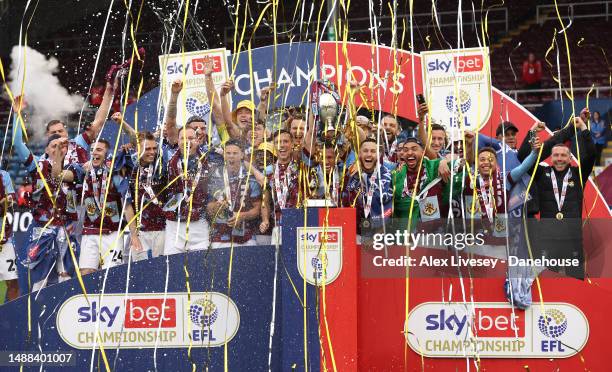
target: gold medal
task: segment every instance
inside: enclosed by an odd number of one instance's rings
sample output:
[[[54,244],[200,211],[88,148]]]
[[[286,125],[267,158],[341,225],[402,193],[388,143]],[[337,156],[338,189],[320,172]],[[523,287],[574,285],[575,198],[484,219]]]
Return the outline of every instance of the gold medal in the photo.
[[[564,216],[562,212],[558,212],[556,215],[556,219],[559,220],[563,220]]]

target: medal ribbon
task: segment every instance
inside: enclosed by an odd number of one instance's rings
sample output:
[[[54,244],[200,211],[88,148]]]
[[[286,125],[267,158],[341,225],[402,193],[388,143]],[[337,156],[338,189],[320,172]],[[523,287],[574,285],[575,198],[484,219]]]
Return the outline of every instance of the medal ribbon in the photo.
[[[99,210],[102,211],[102,201],[101,199],[102,195],[105,195],[107,178],[108,174],[108,169],[104,166],[102,177],[102,187],[101,191],[97,181],[96,171],[92,168],[90,171],[90,176],[92,183],[94,195],[94,200]]]
[[[177,164],[178,170],[180,176],[183,181],[183,196],[181,200],[185,200],[189,198],[190,193],[192,192],[191,188],[195,189],[199,182],[201,175],[202,165],[202,161],[198,161],[198,165],[195,177],[192,183],[188,180],[182,179],[185,177],[184,172],[182,172],[183,167],[182,166],[182,159],[179,157]],[[187,172],[187,177],[189,180],[189,172]],[[189,183],[189,186],[186,185]],[[189,166],[189,161],[188,164]]]
[[[277,199],[280,209],[284,209],[286,204],[289,186],[289,176],[292,171],[291,167],[291,163],[288,164],[284,173],[283,181],[281,186],[280,177],[280,165],[277,160],[277,163],[275,164],[274,179],[275,188]]]
[[[571,176],[571,169],[568,169],[568,171],[563,179],[562,189],[560,196],[559,193],[556,175],[554,170],[551,170],[551,178],[555,199],[558,207],[558,211],[561,212],[565,200],[568,184],[569,179]]]
[[[369,186],[366,181],[366,185],[367,191],[366,197],[366,200],[364,204],[364,214],[365,218],[368,218],[370,214],[371,210],[371,206],[373,198],[373,194],[375,189],[376,170],[375,169],[369,179]],[[367,174],[364,173],[365,176],[367,181]]]
[[[227,201],[228,200],[231,212],[235,212],[235,205],[234,198],[232,198],[228,172],[225,166],[223,170],[224,184],[224,190]],[[240,167],[238,178],[239,176],[238,185],[238,189],[240,189],[241,182],[244,177],[244,170],[242,164]],[[241,205],[243,205],[245,197],[246,192],[246,188],[241,192],[240,201]]]
[[[482,177],[482,175],[478,175],[480,198],[481,205],[483,205],[486,212],[488,218],[491,223],[493,223],[495,212],[494,205],[495,197],[498,193],[499,186],[497,181],[498,177],[497,171],[494,176],[490,178],[491,186],[487,187],[486,183]],[[492,188],[494,192],[488,192]]]
[[[153,163],[146,168],[140,167],[139,166],[139,171],[141,174],[144,173],[146,174],[146,182],[142,183],[144,191],[145,191],[149,198],[154,204],[158,205],[160,203],[159,202],[152,188],[152,180],[154,171],[153,170]]]

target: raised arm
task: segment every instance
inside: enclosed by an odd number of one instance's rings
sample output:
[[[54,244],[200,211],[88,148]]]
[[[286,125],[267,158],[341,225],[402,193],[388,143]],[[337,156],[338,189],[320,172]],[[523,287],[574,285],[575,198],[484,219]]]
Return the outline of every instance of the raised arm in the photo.
[[[274,95],[276,87],[275,83],[265,87],[261,89],[260,96],[260,100],[257,107],[257,119],[261,121],[265,122],[267,117],[270,104],[270,97]]]
[[[316,142],[315,135],[316,131],[315,126],[311,124],[311,120],[308,120],[307,125],[306,131],[302,139],[303,150],[307,153],[309,157],[313,157],[316,149]],[[309,116],[313,115],[310,112]]]
[[[105,123],[109,113],[113,100],[115,92],[118,86],[118,76],[116,76],[112,84],[109,82],[107,82],[102,102],[97,110],[93,121],[89,127],[85,131],[90,143],[95,140],[102,129]]]
[[[546,159],[551,155],[553,146],[559,143],[563,143],[569,140],[574,136],[575,132],[574,125],[569,124],[562,129],[555,132],[552,137],[549,138],[543,143],[542,148],[541,159]],[[528,138],[526,137],[518,153],[518,157],[520,161],[521,161],[527,157],[531,151],[531,147],[528,141]],[[532,130],[539,132],[545,128],[545,123],[541,122],[537,122],[532,126]]]
[[[13,148],[15,151],[21,162],[25,162],[30,156],[31,152],[25,143],[23,139],[23,128],[25,124],[22,120],[21,112],[27,105],[25,101],[22,97],[17,97],[13,105],[13,130],[12,134],[13,142]]]
[[[78,181],[77,176],[72,168],[68,168],[64,167],[64,155],[61,150],[62,147],[68,146],[68,139],[64,138],[59,138],[52,141],[49,145],[50,148],[49,153],[49,157],[52,166],[51,173],[53,179],[59,180],[62,182],[74,182]]]
[[[580,157],[579,161],[582,177],[582,184],[587,183],[590,173],[592,172],[596,159],[596,148],[590,132],[582,119],[576,116],[575,123],[577,132],[577,143]]]
[[[530,145],[532,150],[528,156],[522,161],[520,165],[514,168],[509,174],[509,178],[510,184],[514,184],[526,173],[533,167],[537,159],[539,150],[542,145],[539,139],[539,137],[535,136],[533,141]]]
[[[501,150],[501,141],[498,140],[480,133],[478,135],[478,149],[481,149],[485,147],[491,147],[495,149],[497,151]]]
[[[205,86],[208,99],[211,109],[213,121],[218,124],[220,123],[224,123],[223,115],[219,93],[216,90],[212,76],[213,71],[211,63],[207,63],[204,68],[205,80]]]
[[[418,116],[418,135],[420,140],[425,146],[425,156],[430,159],[435,159],[439,156],[431,148],[431,137],[429,136],[425,127],[426,120],[426,116],[428,112],[428,107],[426,103],[423,103],[418,106],[417,110]]]
[[[123,114],[119,112],[115,112],[111,117],[111,120],[119,125],[119,127],[123,129],[130,136],[131,140],[135,140],[137,136],[137,134],[135,130],[130,126],[128,122],[125,121],[122,115]]]
[[[241,133],[239,129],[232,119],[231,108],[228,95],[232,90],[234,86],[234,82],[232,80],[228,80],[222,84],[220,91],[220,96],[223,120],[226,126],[226,130],[231,138],[239,139],[241,137]]]
[[[475,161],[475,151],[473,142],[476,135],[473,131],[465,130],[465,158],[467,163],[471,165],[473,165]]]
[[[183,88],[183,84],[182,80],[178,79],[172,83],[171,88],[171,93],[166,112],[165,123],[164,122],[166,140],[172,145],[178,143],[178,129],[176,120],[177,112],[177,103],[178,97]]]

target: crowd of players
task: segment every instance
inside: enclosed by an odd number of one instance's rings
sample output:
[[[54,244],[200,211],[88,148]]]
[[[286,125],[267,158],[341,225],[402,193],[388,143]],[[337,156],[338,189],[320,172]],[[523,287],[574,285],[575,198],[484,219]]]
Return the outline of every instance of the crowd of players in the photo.
[[[451,133],[428,117],[427,104],[420,102],[418,130],[406,135],[393,115],[382,115],[379,123],[357,114],[351,101],[332,132],[321,131],[311,110],[287,109],[282,127],[271,134],[265,122],[273,86],[262,89],[259,103],[240,101],[232,112],[228,98],[234,86],[231,81],[224,83],[219,92],[214,89],[210,68],[206,70],[206,89],[211,107],[210,118],[194,117],[177,124],[177,99],[183,87],[182,81],[172,82],[170,100],[166,107],[164,125],[156,133],[136,131],[116,112],[111,119],[131,136],[131,144],[119,148],[98,137],[108,115],[118,83],[116,78],[109,80],[95,118],[75,139],[69,139],[65,124],[57,119],[46,124],[47,147],[43,155],[32,154],[24,137],[26,96],[14,101],[12,148],[28,170],[33,188],[28,198],[33,217],[26,247],[13,247],[7,215],[16,196],[8,172],[1,171],[0,206],[2,216],[0,279],[7,280],[10,299],[18,296],[17,276],[27,276],[27,288],[21,288],[22,294],[48,284],[127,262],[203,249],[277,243],[283,222],[281,209],[303,207],[313,200],[327,199],[332,206],[356,208],[359,227],[364,220],[383,222],[392,217],[409,219],[413,224],[456,217],[474,216],[480,224],[476,227],[493,238],[507,236],[508,213],[517,212],[550,220],[557,232],[561,223],[581,218],[583,189],[593,166],[595,151],[588,128],[588,109],[543,143],[538,133],[546,128],[544,123],[535,123],[520,147],[517,141],[518,128],[512,122],[501,122],[494,138],[468,131]],[[570,252],[556,252],[555,239],[581,239],[571,228],[568,236],[553,234],[541,244],[549,255],[562,254],[582,259],[581,248],[570,248]],[[573,141],[580,154],[580,168],[571,165],[571,151],[566,142]],[[359,91],[359,86],[351,86],[350,102]],[[551,156],[552,166],[536,164]],[[524,192],[534,176],[528,198]]]

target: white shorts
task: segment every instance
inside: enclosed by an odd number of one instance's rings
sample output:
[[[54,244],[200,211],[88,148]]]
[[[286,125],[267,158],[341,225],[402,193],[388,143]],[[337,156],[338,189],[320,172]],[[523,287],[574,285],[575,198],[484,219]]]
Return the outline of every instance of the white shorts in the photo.
[[[17,279],[16,256],[12,242],[8,241],[0,246],[0,281],[3,281]]]
[[[175,221],[166,220],[166,229],[165,238],[164,255],[169,255],[191,251],[198,250],[208,249],[210,244],[209,229],[209,223],[204,219],[197,221],[190,221],[189,228],[189,239],[186,238],[186,222],[182,221],[179,223]]]
[[[139,252],[131,252],[133,262],[134,262],[160,256],[164,254],[165,235],[165,231],[141,231],[139,234],[139,239],[143,247],[143,251]],[[129,248],[126,244],[126,255]]]
[[[123,239],[119,237],[119,233],[115,231],[111,233],[103,235],[82,235],[81,248],[79,260],[79,267],[82,269],[98,269],[100,266],[100,260],[102,257],[102,269],[117,266],[123,264]]]
[[[250,246],[255,246],[257,245],[257,241],[253,238],[248,241],[247,242],[238,244],[239,243],[233,243],[233,245],[229,242],[213,242],[211,247],[212,249],[225,248],[237,247]]]

